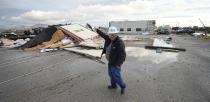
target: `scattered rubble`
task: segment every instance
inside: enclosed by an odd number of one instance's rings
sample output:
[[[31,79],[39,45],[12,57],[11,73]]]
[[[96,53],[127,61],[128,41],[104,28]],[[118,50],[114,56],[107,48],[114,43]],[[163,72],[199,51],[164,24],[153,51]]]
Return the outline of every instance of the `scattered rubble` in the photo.
[[[63,49],[57,48],[53,48],[49,49],[41,49],[40,52],[51,52],[60,50],[64,50]]]
[[[1,45],[5,47],[14,48],[20,48],[24,50],[25,51],[39,50],[41,52],[48,52],[64,50],[69,51],[83,55],[88,56],[92,56],[90,57],[101,59],[97,56],[101,56],[102,49],[104,46],[104,40],[94,31],[92,27],[88,24],[84,28],[82,25],[78,24],[71,24],[69,25],[62,25],[50,26],[46,28],[45,28],[37,35],[34,38],[30,39],[19,39],[15,41],[13,40],[5,39],[1,39],[2,43]],[[145,46],[146,49],[155,49],[156,53],[160,53],[163,51],[171,51],[175,52],[182,51],[186,51],[186,49],[180,48],[174,48],[170,42],[171,40],[172,42],[172,37],[169,37],[164,40],[154,39],[153,45],[151,46]],[[126,42],[136,42],[143,41],[143,39],[136,35],[124,35],[120,34],[119,37]],[[168,42],[166,44],[165,40],[166,41]]]
[[[10,48],[14,48],[19,47],[24,44],[28,41],[30,40],[30,38],[24,39],[10,40],[6,38],[2,38],[0,41],[1,41],[1,46],[3,47]]]
[[[51,26],[49,27],[44,29],[41,33],[37,35],[32,39],[25,44],[20,47],[22,49],[35,47],[33,48],[36,49],[40,47],[35,48],[37,47],[35,46],[42,44],[44,42],[50,41],[52,37],[52,36],[57,30],[57,28],[53,26]]]
[[[49,48],[53,48],[57,47],[55,43],[56,43],[63,38],[64,38],[64,35],[61,30],[57,30],[52,36],[52,39],[49,41],[41,43],[43,44],[37,45],[35,46],[30,48],[26,48],[24,49],[25,51],[36,50],[38,48],[44,47],[45,49]]]
[[[104,40],[95,32],[94,31],[90,25],[88,23],[87,26],[89,28],[86,28],[78,24],[70,24],[72,25],[56,26],[50,26],[42,30],[42,32],[41,32],[32,39],[19,39],[15,41],[13,40],[5,39],[1,39],[2,45],[2,46],[12,48],[20,48],[24,50],[25,51],[29,51],[38,50],[41,52],[51,52],[55,51],[64,50],[62,49],[69,51],[84,55],[89,56],[96,58],[101,55],[102,49],[104,46]]]

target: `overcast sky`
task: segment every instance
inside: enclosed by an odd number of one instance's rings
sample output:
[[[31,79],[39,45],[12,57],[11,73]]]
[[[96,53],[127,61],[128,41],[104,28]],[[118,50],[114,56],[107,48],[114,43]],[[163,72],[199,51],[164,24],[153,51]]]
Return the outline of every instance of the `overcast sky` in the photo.
[[[198,18],[202,20],[206,26],[210,26],[210,0],[0,0],[0,28],[12,27],[24,25],[45,24],[73,23],[78,23],[82,24],[89,23],[95,26],[108,26],[108,22],[118,20],[116,21],[125,20],[156,20],[158,26],[162,25],[181,26],[202,26]]]

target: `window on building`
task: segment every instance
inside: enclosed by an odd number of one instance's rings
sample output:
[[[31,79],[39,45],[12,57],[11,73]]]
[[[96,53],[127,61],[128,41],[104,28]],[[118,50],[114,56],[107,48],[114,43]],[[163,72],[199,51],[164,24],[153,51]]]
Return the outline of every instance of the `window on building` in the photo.
[[[136,28],[136,31],[141,31],[141,28]]]
[[[127,31],[131,31],[131,28],[127,28]]]
[[[124,29],[122,28],[120,28],[120,31],[124,31]]]

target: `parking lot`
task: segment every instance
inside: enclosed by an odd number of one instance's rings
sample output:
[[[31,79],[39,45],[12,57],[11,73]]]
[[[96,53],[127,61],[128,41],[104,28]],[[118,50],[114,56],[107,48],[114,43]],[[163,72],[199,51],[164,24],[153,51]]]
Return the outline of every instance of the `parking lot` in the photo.
[[[71,52],[65,51],[49,52],[41,53],[37,51],[26,51],[3,48],[0,48],[0,102],[209,102],[210,100],[210,46],[210,40],[204,39],[198,39],[188,35],[140,35],[143,41],[126,43],[127,58],[122,67],[121,73],[127,85],[126,91],[124,95],[120,95],[120,89],[114,90],[108,90],[109,80],[107,69],[107,64],[103,64],[99,63],[95,60],[87,58]],[[173,46],[186,49],[186,52],[167,52],[157,53],[153,50],[144,49],[144,46],[152,43],[151,39],[157,38],[158,39],[165,39],[170,36],[173,40],[170,42]],[[104,57],[101,61],[107,62]]]

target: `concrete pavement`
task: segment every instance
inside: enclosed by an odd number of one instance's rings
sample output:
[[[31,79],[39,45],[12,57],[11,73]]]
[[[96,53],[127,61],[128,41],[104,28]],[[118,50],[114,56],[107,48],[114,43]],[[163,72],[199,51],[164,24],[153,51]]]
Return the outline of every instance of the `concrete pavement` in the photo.
[[[172,38],[172,44],[177,47],[186,48],[186,52],[173,53],[169,52],[158,53],[152,50],[146,50],[142,47],[146,44],[151,44],[151,41],[145,39],[149,38],[159,38],[165,39],[169,35],[160,35],[156,36],[152,35],[141,35],[145,40],[145,42],[132,42],[126,44],[127,50],[127,57],[126,61],[122,67],[122,76],[127,85],[126,91],[124,95],[120,95],[120,89],[114,90],[108,90],[106,85],[109,85],[109,78],[107,72],[107,65],[101,64],[95,61],[70,52],[62,51],[46,53],[40,53],[36,51],[28,52],[17,50],[13,50],[2,48],[0,48],[0,102],[76,102],[150,102],[209,102],[210,100],[210,55],[210,40],[196,39],[191,36],[185,35],[170,35]],[[104,58],[103,61],[107,62]]]

